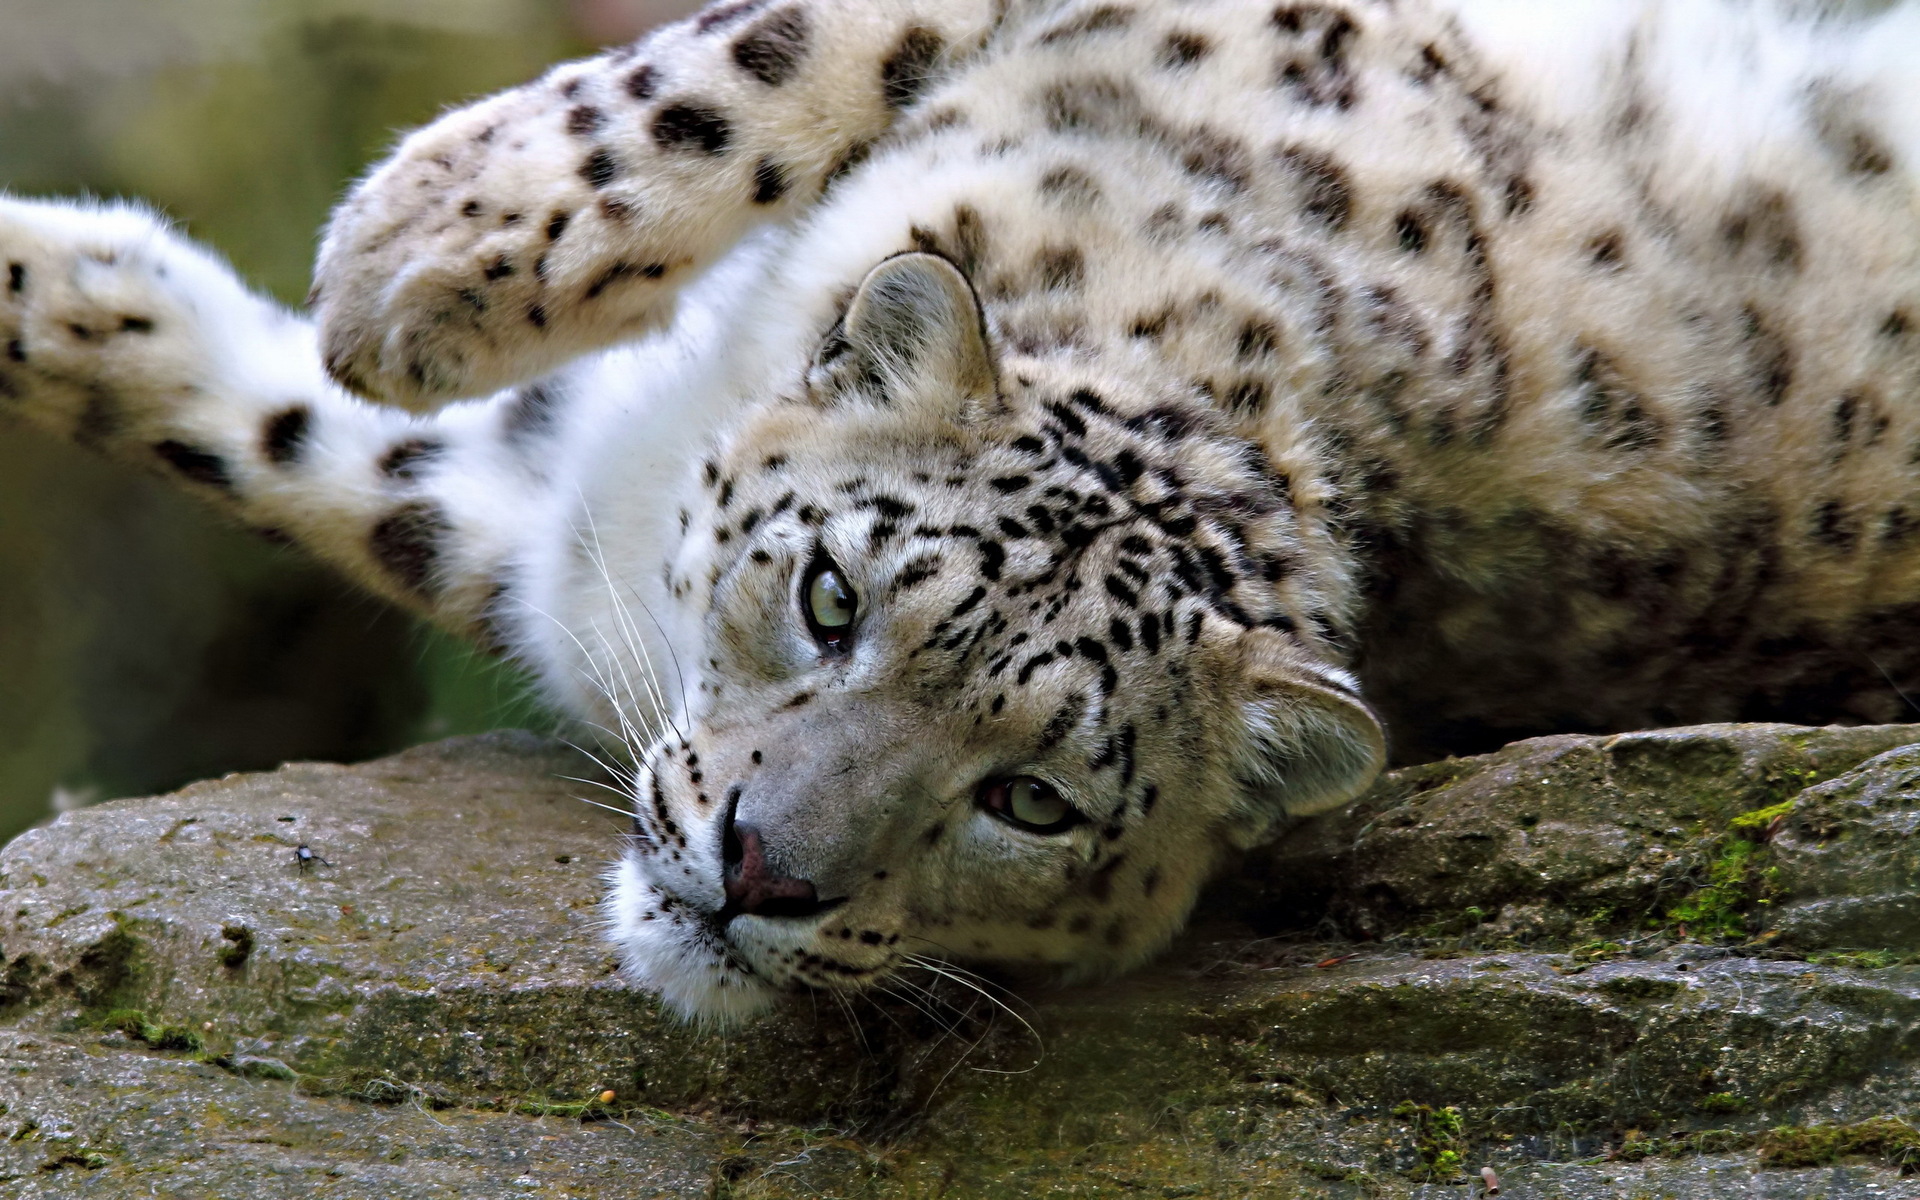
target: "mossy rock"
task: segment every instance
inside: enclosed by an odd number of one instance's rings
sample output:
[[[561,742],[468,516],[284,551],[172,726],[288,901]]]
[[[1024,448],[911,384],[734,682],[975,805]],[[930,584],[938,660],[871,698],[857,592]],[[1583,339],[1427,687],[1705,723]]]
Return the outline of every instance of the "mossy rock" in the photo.
[[[1911,1147],[1884,1119],[1920,1109],[1920,969],[1901,965],[1920,940],[1845,947],[1801,915],[1843,899],[1885,904],[1918,894],[1899,827],[1920,768],[1920,730],[1725,726],[1614,738],[1551,738],[1393,774],[1349,812],[1303,826],[1218,891],[1173,955],[1131,978],[1079,989],[1015,989],[1007,1012],[934,980],[917,1003],[796,1004],[757,1025],[725,1034],[684,1026],[618,983],[596,927],[600,869],[619,844],[616,818],[575,798],[590,767],[560,746],[515,733],[446,742],[358,768],[303,764],[69,814],[0,850],[0,1182],[24,1196],[143,1194],[413,1196],[531,1195],[610,1196],[1451,1195],[1488,1165],[1518,1194],[1607,1195],[1804,1195],[1899,1179]],[[1712,890],[1738,921],[1707,934],[1671,919],[1680,904]]]

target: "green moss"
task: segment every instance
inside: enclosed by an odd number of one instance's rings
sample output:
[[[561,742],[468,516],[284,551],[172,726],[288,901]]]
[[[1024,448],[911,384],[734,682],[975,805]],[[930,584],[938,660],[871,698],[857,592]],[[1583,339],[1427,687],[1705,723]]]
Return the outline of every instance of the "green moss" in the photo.
[[[1629,953],[1629,948],[1618,942],[1607,940],[1594,940],[1573,948],[1568,954],[1578,963],[1587,964],[1604,961],[1624,956]]]
[[[512,1111],[523,1115],[541,1117],[559,1117],[584,1121],[611,1116],[616,1111],[612,1104],[603,1102],[597,1098],[577,1101],[558,1101],[533,1098],[523,1099],[512,1106]]]
[[[1733,1114],[1745,1111],[1748,1106],[1747,1101],[1732,1093],[1722,1092],[1708,1095],[1697,1102],[1696,1107],[1701,1112],[1720,1114]]]
[[[1795,808],[1796,800],[1788,799],[1777,804],[1738,814],[1727,823],[1729,832],[1758,841],[1762,840],[1775,821],[1785,818]]]
[[[1860,950],[1856,951],[1838,951],[1811,955],[1808,961],[1818,966],[1857,969],[1880,969],[1893,966],[1910,964],[1920,960],[1920,955],[1886,950]]]
[[[1797,802],[1791,799],[1735,815],[1729,820],[1724,834],[1710,839],[1705,846],[1705,879],[1699,887],[1666,911],[1665,920],[1691,941],[1744,940],[1754,932],[1757,912],[1772,901],[1778,893],[1777,871],[1768,864],[1770,835],[1793,810]]]
[[[1460,1177],[1465,1152],[1464,1121],[1460,1110],[1453,1106],[1436,1107],[1405,1101],[1393,1108],[1393,1115],[1410,1123],[1415,1141],[1415,1148],[1421,1159],[1421,1166],[1413,1172],[1425,1181],[1440,1182]]]
[[[1920,1168],[1920,1129],[1894,1117],[1878,1117],[1852,1124],[1777,1127],[1761,1135],[1756,1146],[1763,1165],[1779,1168],[1809,1167],[1831,1164],[1843,1157],[1858,1155],[1876,1157],[1908,1174]]]
[[[100,1029],[116,1031],[153,1049],[203,1054],[206,1048],[200,1032],[185,1026],[152,1022],[142,1010],[121,1009],[108,1012],[92,1023]]]

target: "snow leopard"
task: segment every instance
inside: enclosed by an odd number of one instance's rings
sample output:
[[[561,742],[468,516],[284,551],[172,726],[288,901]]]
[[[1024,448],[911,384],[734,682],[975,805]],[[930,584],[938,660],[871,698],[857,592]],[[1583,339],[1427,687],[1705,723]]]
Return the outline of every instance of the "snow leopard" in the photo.
[[[604,911],[627,978],[691,1019],[737,1021],[812,988],[854,993],[926,961],[1093,980],[1138,964],[1172,940],[1210,878],[1302,817],[1343,806],[1386,766],[1537,735],[1729,720],[1872,723],[1899,716],[1920,684],[1920,22],[1912,4],[1854,17],[1722,0],[723,0],[672,26],[460,109],[411,134],[340,203],[320,244],[309,315],[281,310],[139,206],[0,198],[0,413],[169,476],[249,526],[298,545],[383,596],[527,666],[557,708],[609,733],[632,815]]]

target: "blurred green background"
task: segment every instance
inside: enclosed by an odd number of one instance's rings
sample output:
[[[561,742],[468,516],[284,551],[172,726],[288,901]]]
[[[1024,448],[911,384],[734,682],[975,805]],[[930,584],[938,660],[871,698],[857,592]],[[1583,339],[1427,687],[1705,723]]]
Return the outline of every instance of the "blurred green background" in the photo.
[[[541,720],[517,675],[350,588],[301,556],[226,526],[168,485],[13,424],[0,422],[0,841],[64,806],[173,788],[197,778],[299,759],[361,760],[427,738]],[[676,0],[0,0],[0,187],[17,194],[127,196],[148,200],[228,257],[248,281],[291,304],[304,296],[316,233],[333,201],[404,131],[450,105],[533,76],[551,62],[628,38],[694,5]]]

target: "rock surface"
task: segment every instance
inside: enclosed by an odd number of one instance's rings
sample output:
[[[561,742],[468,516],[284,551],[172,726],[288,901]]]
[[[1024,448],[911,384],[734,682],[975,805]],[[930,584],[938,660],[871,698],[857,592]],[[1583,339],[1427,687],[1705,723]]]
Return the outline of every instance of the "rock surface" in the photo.
[[[618,818],[587,803],[589,766],[556,745],[513,733],[443,743],[356,768],[303,764],[69,814],[0,850],[0,1188],[8,1196],[626,1197],[631,1196],[1464,1196],[1489,1164],[1510,1196],[1920,1196],[1920,1133],[1898,1119],[1920,1114],[1920,967],[1920,742],[1920,727],[1715,726],[1612,737],[1558,737],[1397,772],[1346,812],[1303,825],[1220,888],[1177,951],[1152,969],[1101,987],[1008,993],[1002,1009],[956,983],[928,978],[893,999],[807,1002],[731,1035],[679,1025],[617,983],[595,927],[600,871],[618,845]]]

